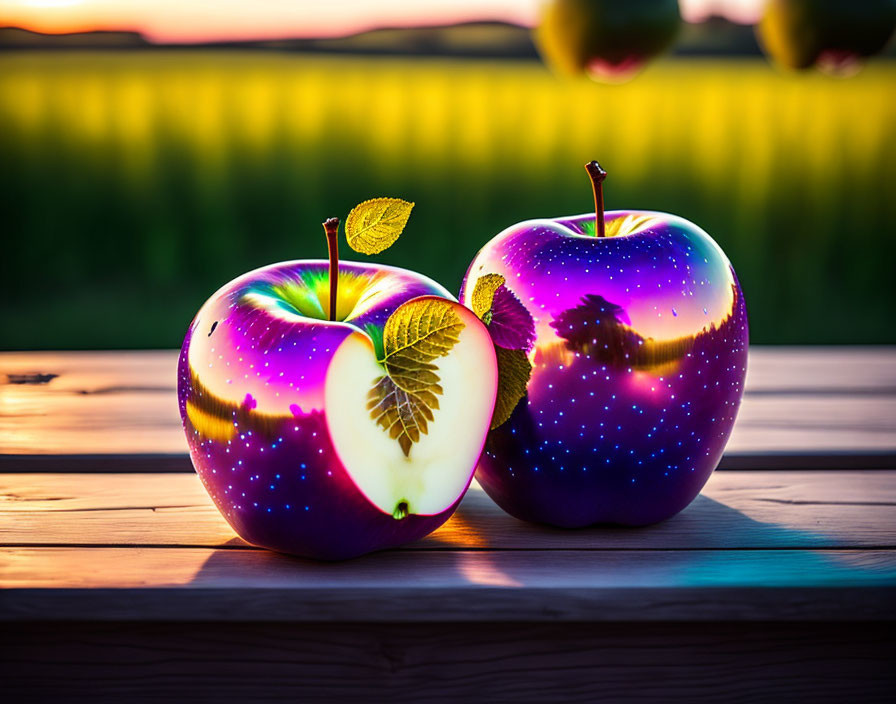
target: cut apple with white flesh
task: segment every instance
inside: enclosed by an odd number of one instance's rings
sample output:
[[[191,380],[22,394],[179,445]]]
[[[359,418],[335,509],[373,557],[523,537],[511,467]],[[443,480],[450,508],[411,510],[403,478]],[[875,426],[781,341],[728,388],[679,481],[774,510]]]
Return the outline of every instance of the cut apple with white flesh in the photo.
[[[431,416],[418,431],[411,431],[416,440],[400,442],[395,438],[402,428],[388,428],[383,420],[378,418],[370,392],[388,373],[389,365],[378,361],[374,344],[366,333],[357,331],[348,336],[336,350],[328,368],[325,386],[325,402],[329,432],[336,451],[347,473],[366,498],[381,510],[398,518],[408,514],[436,515],[450,507],[463,495],[471,480],[484,444],[494,407],[497,385],[497,370],[493,345],[487,329],[470,310],[455,302],[428,296],[409,301],[405,307],[435,301],[455,319],[453,345],[441,356],[426,359],[424,373],[437,375],[437,401],[427,415]],[[385,342],[388,360],[389,341]],[[389,323],[384,334],[389,337]]]

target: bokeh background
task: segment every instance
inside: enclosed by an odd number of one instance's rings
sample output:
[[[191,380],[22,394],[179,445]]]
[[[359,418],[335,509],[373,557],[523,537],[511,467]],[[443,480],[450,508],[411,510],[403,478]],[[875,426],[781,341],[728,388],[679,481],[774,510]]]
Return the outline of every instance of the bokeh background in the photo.
[[[70,26],[0,30],[0,293],[0,349],[177,347],[195,311],[217,288],[246,270],[280,260],[326,256],[321,221],[375,195],[399,196],[417,203],[402,240],[376,260],[422,271],[455,292],[475,251],[502,229],[520,220],[591,211],[590,185],[581,164],[596,157],[610,174],[605,186],[607,207],[666,210],[694,220],[726,250],[741,279],[750,312],[753,343],[896,343],[896,190],[896,62],[879,57],[850,78],[779,71],[759,54],[750,28],[715,18],[707,25],[688,25],[677,49],[622,86],[555,76],[541,63],[529,39],[526,10],[501,22],[465,24],[429,29],[409,28],[341,36],[338,22],[303,41],[162,35],[128,32],[72,34]],[[0,25],[24,25],[7,1]]]

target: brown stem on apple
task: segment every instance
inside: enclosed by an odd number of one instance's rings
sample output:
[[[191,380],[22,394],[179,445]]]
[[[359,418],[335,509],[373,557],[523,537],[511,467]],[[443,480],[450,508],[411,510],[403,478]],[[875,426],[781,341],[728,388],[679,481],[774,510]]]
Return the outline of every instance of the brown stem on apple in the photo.
[[[601,167],[597,161],[592,161],[584,165],[591,179],[594,197],[596,222],[596,237],[605,237],[604,206],[602,184],[607,174]]]
[[[327,239],[329,259],[329,320],[334,321],[336,316],[338,279],[339,275],[338,250],[338,233],[339,219],[334,217],[326,220],[323,224]]]

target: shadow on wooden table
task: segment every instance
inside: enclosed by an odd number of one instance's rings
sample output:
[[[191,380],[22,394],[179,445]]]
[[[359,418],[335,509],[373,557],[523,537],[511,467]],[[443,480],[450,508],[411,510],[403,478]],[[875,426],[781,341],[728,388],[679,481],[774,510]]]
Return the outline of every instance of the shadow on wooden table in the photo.
[[[896,578],[896,570],[879,568],[865,553],[842,550],[838,536],[759,521],[718,501],[700,495],[684,512],[660,524],[639,528],[600,526],[588,529],[568,530],[525,523],[496,510],[486,513],[487,527],[476,505],[487,497],[476,491],[444,528],[430,537],[404,549],[384,551],[341,563],[325,563],[262,550],[225,550],[212,553],[190,581],[193,585],[256,584],[261,587],[333,584],[343,586],[348,579],[362,585],[399,589],[403,586],[459,587],[464,583],[489,587],[556,587],[564,585],[580,590],[627,586],[634,588],[723,587],[781,587],[807,583],[817,586],[886,584]],[[246,547],[239,538],[233,538],[226,546]],[[539,560],[549,549],[553,559]],[[589,618],[589,613],[577,613],[577,618]],[[566,565],[558,571],[557,557]],[[695,546],[681,549],[680,543]]]
[[[886,701],[896,683],[892,668],[892,624],[857,622],[854,604],[848,624],[812,615],[836,613],[836,585],[853,584],[846,598],[854,599],[893,579],[893,569],[875,569],[871,551],[837,550],[837,538],[756,519],[704,496],[680,515],[656,526],[632,530],[609,528],[567,531],[525,524],[490,509],[486,526],[479,510],[487,497],[477,491],[442,534],[405,549],[388,551],[341,563],[320,563],[248,547],[235,536],[218,549],[186,548],[176,551],[183,563],[166,589],[103,590],[103,599],[121,601],[121,614],[140,612],[140,618],[33,623],[0,629],[3,654],[0,670],[12,700],[142,701],[160,697],[180,700],[249,701],[258,697],[399,702],[461,697],[466,701],[695,701],[708,697],[739,700]],[[141,559],[174,560],[173,550],[146,549]]]

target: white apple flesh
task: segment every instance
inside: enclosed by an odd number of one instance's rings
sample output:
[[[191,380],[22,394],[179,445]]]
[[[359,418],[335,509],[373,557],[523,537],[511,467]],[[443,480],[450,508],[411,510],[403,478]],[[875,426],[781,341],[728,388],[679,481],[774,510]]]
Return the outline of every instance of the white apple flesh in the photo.
[[[400,446],[375,423],[366,407],[368,391],[383,374],[383,367],[377,360],[372,342],[366,334],[357,332],[346,338],[336,351],[328,369],[325,393],[328,427],[338,456],[360,491],[383,512],[393,514],[402,510],[419,515],[437,515],[453,505],[465,492],[479,457],[492,414],[497,377],[496,367],[488,362],[494,358],[493,344],[484,327],[471,311],[458,304],[455,309],[465,323],[459,341],[449,354],[433,362],[443,391],[428,430],[405,456]]]

